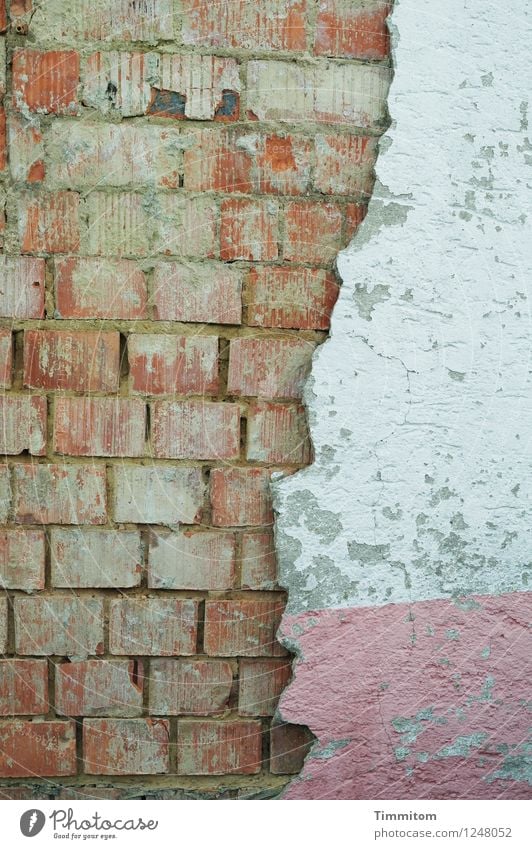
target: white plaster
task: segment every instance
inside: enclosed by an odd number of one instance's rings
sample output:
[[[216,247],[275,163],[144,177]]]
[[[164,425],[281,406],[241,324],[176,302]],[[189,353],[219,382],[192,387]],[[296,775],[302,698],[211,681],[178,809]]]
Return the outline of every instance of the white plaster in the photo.
[[[345,284],[334,313],[331,338],[317,351],[306,394],[317,460],[312,467],[275,484],[281,580],[289,589],[289,611],[338,606],[354,606],[526,589],[532,577],[532,477],[530,472],[532,420],[530,288],[531,284],[530,165],[532,158],[527,99],[531,84],[532,13],[528,0],[512,0],[503,4],[482,0],[449,0],[443,5],[427,0],[399,0],[392,17],[395,75],[388,103],[393,124],[382,143],[377,168],[379,180],[368,215],[351,246],[339,256],[338,267]]]

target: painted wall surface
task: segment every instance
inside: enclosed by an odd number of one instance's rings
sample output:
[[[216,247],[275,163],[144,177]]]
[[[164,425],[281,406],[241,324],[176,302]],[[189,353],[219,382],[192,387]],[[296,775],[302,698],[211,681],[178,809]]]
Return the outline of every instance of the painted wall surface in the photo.
[[[338,267],[344,283],[335,309],[330,339],[316,352],[306,394],[316,458],[313,466],[276,483],[277,536],[282,584],[289,589],[289,606],[282,628],[287,645],[299,652],[294,681],[281,699],[283,719],[309,725],[318,738],[299,778],[290,785],[285,798],[520,797],[530,794],[531,772],[526,749],[531,647],[527,630],[532,596],[526,592],[531,578],[532,477],[530,471],[531,365],[529,171],[532,151],[529,117],[531,10],[526,0],[508,3],[450,0],[443,6],[422,0],[398,0],[391,19],[395,73],[388,104],[393,124],[382,141],[377,167],[378,182],[366,218],[350,247],[339,255]],[[519,37],[509,21],[519,21]]]

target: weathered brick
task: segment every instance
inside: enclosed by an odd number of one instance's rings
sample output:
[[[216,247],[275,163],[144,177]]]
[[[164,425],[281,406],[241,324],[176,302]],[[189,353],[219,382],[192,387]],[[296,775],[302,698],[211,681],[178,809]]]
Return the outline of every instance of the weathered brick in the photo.
[[[62,454],[84,456],[104,456],[141,457],[145,452],[146,406],[140,399],[79,397],[75,398],[58,397],[55,402],[54,423],[54,452]]]
[[[16,455],[25,451],[34,456],[43,456],[46,452],[46,431],[47,405],[46,398],[41,397],[5,395],[0,397],[0,454]]]
[[[274,266],[258,266],[249,270],[245,280],[244,303],[247,309],[247,324],[253,326],[285,328],[327,330],[330,324],[330,317],[339,292],[339,288],[332,273],[321,269],[280,267]]]
[[[5,653],[7,649],[8,633],[8,600],[5,596],[0,599],[0,652]]]
[[[238,459],[240,451],[240,408],[238,404],[200,400],[182,401],[165,401],[155,401],[151,405],[152,437],[152,449],[154,457],[184,459]]]
[[[0,32],[5,32],[7,28],[8,24],[8,19],[6,5],[6,0],[0,0]]]
[[[242,656],[246,657],[277,656],[286,654],[285,650],[276,640],[276,634],[285,605],[279,597],[272,600],[231,600],[205,601],[205,621],[204,644],[205,653],[214,656]]]
[[[102,524],[107,521],[106,506],[106,480],[105,467],[98,465],[18,464],[13,468],[15,522],[23,524]]]
[[[46,660],[27,660],[8,659],[0,661],[0,716],[46,714],[48,710],[48,666]]]
[[[367,213],[367,205],[363,203],[349,203],[346,207],[346,221],[344,242],[346,247],[357,231],[364,218]]]
[[[85,772],[94,775],[160,774],[169,772],[169,721],[161,719],[92,719],[83,721],[83,755]]]
[[[240,270],[225,266],[221,263],[214,264],[196,263],[177,263],[169,262],[156,265],[153,277],[153,297],[156,320],[229,324],[241,324],[241,307],[242,274]]]
[[[76,729],[74,721],[39,721],[5,720],[0,722],[0,776],[9,778],[16,777],[50,777],[75,775],[77,767],[76,756]]]
[[[315,139],[316,151],[316,162],[313,180],[315,189],[322,194],[345,195],[361,195],[366,198],[370,197],[373,186],[373,169],[377,151],[377,139],[369,137],[349,135],[317,135]]]
[[[14,180],[30,183],[42,182],[45,176],[44,152],[44,144],[40,126],[40,120],[37,115],[28,113],[24,115],[13,111],[8,117],[8,131],[9,161],[11,174]]]
[[[314,64],[297,64],[292,62],[268,60],[255,60],[248,63],[248,86],[247,103],[250,114],[262,121],[277,121],[295,123],[320,122],[379,129],[384,128],[386,119],[386,99],[390,78],[390,71],[387,67],[378,65],[346,64],[333,62]]]
[[[142,713],[143,698],[142,675],[142,665],[134,660],[89,660],[87,661],[57,664],[55,668],[55,707],[58,714],[65,716],[113,716],[135,717]]]
[[[20,193],[18,200],[19,211],[18,224],[22,251],[26,253],[40,252],[55,253],[78,252],[80,240],[79,227],[79,193],[66,191],[49,194],[32,195]]]
[[[43,589],[45,584],[45,539],[43,531],[33,530],[1,530],[0,535],[0,586],[6,589],[18,589],[30,592]]]
[[[213,5],[206,0],[190,0],[183,10],[183,23],[182,36],[185,44],[204,46],[232,47],[303,51],[306,47],[306,32],[307,8],[304,0],[270,0],[272,2],[253,5],[243,0]]]
[[[142,319],[147,317],[147,291],[145,275],[134,261],[125,260],[62,257],[55,259],[56,318],[93,319]]]
[[[49,38],[59,41],[74,39],[81,41],[109,41],[142,42],[173,41],[175,32],[172,0],[143,0],[139,3],[128,0],[99,0],[96,6],[93,0],[71,0],[69,7],[69,14],[65,15],[64,0],[47,0],[46,4],[38,5],[32,23],[31,33],[47,32]]]
[[[149,114],[180,119],[235,121],[239,118],[240,87],[239,68],[235,59],[205,56],[194,53],[187,54],[164,54],[160,56],[159,77],[152,89],[152,98],[147,110]]]
[[[145,197],[137,193],[123,192],[116,194],[108,194],[92,191],[86,201],[88,228],[83,252],[92,255],[149,256],[154,227],[147,210]]]
[[[93,331],[60,331],[26,330],[24,336],[24,385],[31,388],[93,392],[114,392],[118,390],[119,376],[119,334],[115,332]]]
[[[7,167],[8,157],[8,148],[7,129],[6,114],[4,109],[0,107],[0,171],[5,171]]]
[[[285,212],[285,235],[283,248],[285,260],[290,261],[325,265],[329,266],[340,250],[344,247],[342,230],[344,217],[344,212],[338,204],[309,202],[298,203],[294,202],[287,205]]]
[[[140,535],[138,531],[126,531],[95,529],[53,528],[51,532],[51,573],[53,587],[74,588],[96,587],[115,588],[123,588],[139,586],[142,570],[142,555]]]
[[[242,338],[231,340],[228,382],[228,392],[235,395],[260,396],[267,398],[301,398],[304,383],[309,373],[315,344],[301,339],[272,339]]]
[[[159,54],[148,53],[117,51],[94,52],[88,58],[82,76],[82,99],[84,104],[95,108],[104,113],[118,113],[125,117],[144,115],[152,98],[152,85],[159,80]]]
[[[164,524],[173,525],[181,522],[192,524],[200,520],[205,489],[200,468],[153,466],[122,466],[114,467],[115,488],[114,495],[114,519],[119,522],[135,522],[145,524]]]
[[[235,556],[235,542],[233,534],[206,531],[197,533],[186,531],[172,532],[155,532],[150,535],[148,576],[148,586],[155,589],[167,589],[208,590],[217,591],[230,589],[234,586]]]
[[[14,601],[16,653],[23,655],[47,655],[84,656],[92,654],[102,654],[104,649],[103,612],[103,603],[101,599],[66,595],[44,596],[32,598],[17,597]]]
[[[198,602],[189,599],[132,597],[114,600],[110,603],[109,642],[109,650],[111,654],[160,655],[164,656],[179,655],[194,655],[196,648],[198,620]]]
[[[389,36],[386,20],[391,10],[391,4],[380,0],[371,0],[362,4],[359,0],[320,0],[316,29],[314,52],[319,55],[370,60],[385,59],[389,51]]]
[[[179,720],[178,725],[178,740],[177,744],[178,758],[177,773],[182,775],[254,774],[260,772],[262,757],[262,740],[261,725],[259,721],[233,721],[223,722],[208,720],[197,721],[191,720]]]
[[[26,257],[16,257],[0,256],[0,273],[1,277],[0,292],[0,317],[27,319],[34,318],[38,319],[44,317],[45,262],[41,259]]]
[[[150,662],[149,710],[151,714],[170,715],[195,714],[199,716],[220,713],[227,710],[233,682],[232,666],[226,661],[218,661],[163,659],[158,658]]]
[[[270,771],[274,774],[298,774],[302,769],[304,760],[310,749],[314,738],[307,728],[303,726],[274,722],[270,729]]]
[[[75,51],[53,51],[45,52],[24,48],[15,48],[12,63],[13,85],[13,106],[20,111],[28,110],[41,113],[74,114],[78,112],[77,90],[79,82],[79,54]]]
[[[260,402],[251,406],[248,413],[247,444],[246,456],[249,461],[272,463],[286,463],[306,465],[311,461],[311,446],[306,419],[306,411],[302,405],[292,406],[269,402]]]
[[[15,26],[15,31],[18,33],[24,33],[27,31],[19,29],[18,24],[19,23],[18,19],[23,17],[31,13],[33,8],[33,0],[10,0],[9,9],[9,15]]]
[[[218,339],[215,337],[159,335],[147,334],[132,334],[128,341],[128,352],[131,386],[131,392],[136,393],[154,395],[165,394],[190,394],[207,395],[216,394],[218,387]]]
[[[0,522],[5,523],[7,520],[11,506],[12,495],[11,488],[10,472],[7,465],[0,465]]]
[[[277,567],[275,546],[272,533],[266,532],[246,532],[242,535],[241,554],[241,581],[243,589],[262,590],[270,590],[276,588]]]
[[[11,332],[8,329],[0,328],[0,389],[10,388],[12,381],[13,351],[13,341]]]
[[[239,666],[239,691],[238,712],[244,716],[273,716],[281,693],[290,680],[292,672],[291,662],[287,660],[246,660],[242,659]]]
[[[272,200],[227,199],[221,202],[220,232],[220,255],[223,261],[232,261],[238,259],[260,261],[275,260],[278,256],[279,222],[279,211],[277,203]]]
[[[249,468],[224,468],[211,470],[210,479],[211,487],[212,521],[214,526],[270,525],[273,520],[269,483],[270,479],[270,473],[267,469]]]

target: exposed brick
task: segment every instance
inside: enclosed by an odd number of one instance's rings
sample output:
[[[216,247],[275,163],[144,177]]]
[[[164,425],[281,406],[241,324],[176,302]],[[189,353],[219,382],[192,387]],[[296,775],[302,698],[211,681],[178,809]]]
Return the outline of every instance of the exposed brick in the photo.
[[[41,597],[30,598],[18,597],[14,599],[16,653],[23,655],[48,655],[81,656],[103,653],[103,603],[101,599],[68,595]]]
[[[1,530],[0,535],[0,586],[6,589],[20,589],[29,592],[43,589],[45,584],[45,539],[43,531],[33,530]]]
[[[157,84],[153,86],[151,101],[147,110],[149,114],[180,119],[236,121],[239,117],[240,83],[238,63],[234,59],[200,55],[196,53],[178,55],[163,54],[160,58],[159,77]]]
[[[162,655],[191,655],[195,653],[196,647],[198,619],[198,602],[189,599],[132,597],[115,600],[110,603],[109,648],[111,654]]]
[[[283,723],[273,723],[270,729],[270,771],[274,774],[296,774],[300,772],[305,758],[309,751],[314,739],[312,735],[306,727],[297,725],[291,725]]]
[[[6,0],[0,0],[0,32],[4,32],[7,28],[8,22],[6,4]]]
[[[139,457],[145,453],[145,433],[146,405],[139,399],[115,398],[69,398],[61,397],[56,399],[54,418],[54,452],[62,454],[108,457],[112,456]]]
[[[182,36],[185,44],[205,46],[235,47],[303,51],[306,47],[306,32],[307,10],[304,0],[272,0],[267,4],[252,4],[243,0],[213,5],[206,0],[190,0],[183,11],[183,23]]]
[[[261,724],[257,721],[237,721],[221,722],[206,720],[198,721],[181,719],[178,723],[178,763],[177,772],[181,775],[253,774],[261,771],[261,751],[262,741]]]
[[[13,342],[11,332],[7,329],[0,328],[0,389],[10,388],[12,381],[13,351]]]
[[[33,0],[10,0],[10,6],[9,11],[11,19],[16,22],[17,18],[24,16],[28,14],[32,11],[33,5]],[[19,31],[17,28],[16,30],[18,33]]]
[[[303,329],[328,330],[330,323],[330,317],[339,292],[339,288],[332,273],[321,269],[280,267],[274,266],[260,266],[250,269],[245,280],[244,303],[247,309],[247,324],[252,326]]]
[[[77,91],[79,80],[79,54],[75,51],[55,51],[45,52],[24,48],[16,48],[13,54],[12,64],[13,82],[13,106],[20,111],[28,110],[43,113],[74,114],[78,113]]]
[[[292,671],[290,660],[246,660],[242,659],[239,665],[239,699],[238,706],[239,714],[246,716],[272,716],[276,710],[278,699],[291,677]]]
[[[24,385],[31,388],[95,392],[114,392],[118,389],[119,377],[119,334],[115,332],[93,331],[60,331],[26,330],[24,336]]]
[[[84,104],[95,108],[104,113],[116,112],[125,117],[144,115],[152,98],[152,84],[159,79],[159,54],[121,51],[107,51],[97,52],[88,57],[82,77],[83,86],[82,97]]]
[[[79,248],[80,237],[79,232],[79,194],[72,192],[65,191],[51,194],[30,195],[26,194],[19,195],[19,216],[18,220],[22,251],[28,253],[38,252],[57,253],[77,252]]]
[[[212,521],[214,525],[220,526],[270,525],[273,521],[269,484],[270,480],[270,472],[264,468],[231,468],[213,469],[210,476],[212,512]]]
[[[84,768],[86,773],[96,775],[161,774],[169,772],[169,721],[161,719],[92,719],[83,721],[83,748]]]
[[[275,640],[284,606],[280,597],[273,600],[233,600],[205,601],[205,622],[204,647],[206,654],[214,656],[242,656],[246,657],[277,656],[286,654],[285,649]]]
[[[200,520],[205,489],[200,468],[153,466],[122,466],[114,467],[115,486],[114,499],[114,517],[117,522],[136,522],[144,524],[164,524],[173,525],[181,522],[192,524]]]
[[[143,257],[149,255],[153,232],[153,225],[150,221],[145,199],[138,193],[124,192],[113,195],[92,191],[86,201],[88,228],[84,253],[96,255],[138,256]]]
[[[279,210],[276,202],[272,200],[227,199],[222,201],[221,208],[220,231],[220,255],[223,261],[230,261],[239,259],[260,261],[275,260],[278,256],[279,222]]]
[[[253,462],[278,463],[287,463],[305,465],[311,461],[311,446],[306,419],[306,411],[302,405],[292,406],[268,402],[259,402],[251,407],[248,414],[247,443],[246,458]]]
[[[0,317],[17,318],[21,319],[42,318],[44,313],[45,260],[27,257],[16,257],[0,256],[0,273],[1,277],[0,290]]]
[[[0,107],[0,171],[4,171],[7,167],[8,148],[7,131],[6,114],[4,109]]]
[[[284,256],[287,261],[304,262],[329,266],[338,253],[344,246],[342,236],[342,228],[344,217],[343,209],[338,204],[309,202],[295,203],[288,204],[285,213],[286,226],[284,244]]]
[[[377,139],[369,137],[348,135],[317,135],[315,140],[316,150],[316,162],[313,181],[315,189],[323,194],[344,195],[361,195],[366,198],[370,196],[373,186],[373,168],[377,151]]]
[[[229,324],[241,324],[241,307],[242,271],[219,264],[170,263],[157,264],[154,271],[153,282],[153,296],[156,320]]]
[[[185,714],[206,715],[220,713],[227,709],[233,682],[232,666],[226,661],[218,661],[163,659],[158,658],[150,661],[149,706],[150,713],[162,715],[180,715]]]
[[[218,339],[215,337],[159,335],[147,334],[132,334],[128,341],[128,352],[132,392],[151,395],[168,394],[192,394],[205,395],[216,394],[218,387]]]
[[[7,465],[0,465],[0,522],[5,523],[7,520],[11,506],[12,495],[11,488],[10,472]]]
[[[53,528],[51,532],[51,573],[53,587],[74,588],[96,587],[109,588],[124,588],[138,586],[140,582],[142,569],[142,556],[140,535],[138,531],[126,531],[95,529]]]
[[[147,317],[147,292],[145,275],[133,260],[98,259],[67,257],[55,258],[56,318],[91,319],[142,319]]]
[[[180,531],[175,533],[159,532],[150,534],[148,586],[155,589],[167,589],[210,590],[215,591],[231,589],[234,584],[235,541],[233,534],[206,531],[197,533],[186,531]]]
[[[354,236],[367,213],[367,204],[348,203],[346,209],[346,225],[345,244],[347,245]]]
[[[8,138],[10,171],[14,180],[30,183],[41,183],[45,176],[44,151],[44,145],[40,125],[40,120],[37,115],[27,113],[23,115],[19,113],[13,112],[8,116]]]
[[[47,0],[46,4],[39,4],[32,20],[31,32],[46,32],[49,38],[58,41],[68,40],[91,41],[116,41],[153,43],[159,41],[172,41],[174,36],[173,0],[144,0],[132,3],[128,0],[99,0],[96,6],[93,0],[69,0],[69,14],[65,15],[64,0]]]
[[[142,665],[133,660],[126,661],[114,660],[87,660],[89,661],[58,664],[55,668],[55,707],[58,714],[65,716],[116,716],[133,717],[141,714],[143,701],[142,692]]]
[[[46,431],[47,403],[45,398],[41,397],[5,395],[0,397],[0,454],[16,455],[26,451],[35,456],[43,456],[46,452]]]
[[[8,634],[8,600],[5,596],[0,599],[0,652],[5,653],[7,648]]]
[[[301,398],[303,386],[310,370],[311,358],[316,344],[300,339],[268,339],[242,338],[231,340],[228,382],[228,390],[230,394],[249,396],[261,396],[267,398]]]
[[[13,470],[13,476],[15,495],[14,501],[15,521],[22,524],[102,524],[106,522],[106,482],[105,467],[98,465],[63,465],[57,464],[27,465],[17,464]]]
[[[391,4],[380,0],[371,0],[363,5],[357,0],[321,0],[319,6],[314,47],[314,52],[319,55],[370,60],[385,59],[389,51],[389,34],[385,21],[391,10]]]
[[[0,777],[51,777],[75,775],[77,766],[76,757],[76,742],[75,723],[71,721],[35,721],[5,720],[0,722]]]
[[[241,558],[241,581],[243,589],[266,590],[275,589],[277,572],[276,552],[272,533],[267,532],[246,532],[242,535]]]
[[[48,666],[46,660],[25,660],[8,659],[0,661],[0,715],[7,716],[15,714],[26,715],[46,714],[48,710]]]
[[[238,404],[200,400],[182,401],[165,401],[155,401],[151,405],[152,437],[152,449],[154,457],[184,459],[238,459],[240,451],[240,408]]]

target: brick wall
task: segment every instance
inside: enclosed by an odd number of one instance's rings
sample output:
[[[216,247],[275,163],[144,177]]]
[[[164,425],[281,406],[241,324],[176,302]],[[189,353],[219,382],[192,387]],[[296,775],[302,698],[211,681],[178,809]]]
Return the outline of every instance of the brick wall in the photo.
[[[338,289],[332,262],[363,218],[372,186],[377,137],[385,127],[389,69],[386,18],[390,5],[379,0],[263,0],[258,3],[155,0],[72,0],[50,0],[33,8],[29,0],[0,3],[5,63],[1,136],[3,254],[0,258],[0,496],[0,580],[6,592],[0,602],[0,771],[3,796],[37,795],[122,797],[146,795],[268,796],[300,768],[310,738],[307,730],[272,720],[279,694],[291,676],[291,658],[275,637],[286,598],[276,581],[269,480],[272,473],[292,473],[312,460],[301,393],[314,349],[325,339]]]

